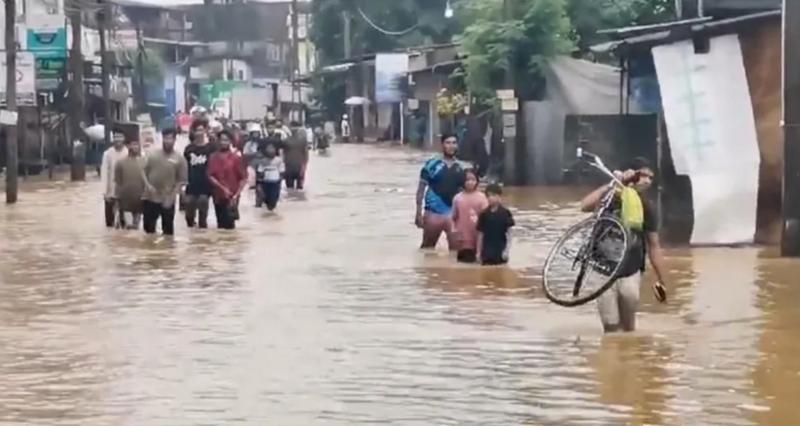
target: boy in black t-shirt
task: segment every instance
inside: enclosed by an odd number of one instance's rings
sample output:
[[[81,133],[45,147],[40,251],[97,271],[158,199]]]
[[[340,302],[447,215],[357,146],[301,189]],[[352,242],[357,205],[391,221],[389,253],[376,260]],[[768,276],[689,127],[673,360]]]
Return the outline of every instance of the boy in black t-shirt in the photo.
[[[478,235],[478,251],[477,256],[483,265],[502,265],[507,263],[509,258],[510,238],[510,230],[515,224],[512,213],[502,205],[502,188],[496,184],[489,184],[486,189],[489,206],[480,214],[477,225]]]

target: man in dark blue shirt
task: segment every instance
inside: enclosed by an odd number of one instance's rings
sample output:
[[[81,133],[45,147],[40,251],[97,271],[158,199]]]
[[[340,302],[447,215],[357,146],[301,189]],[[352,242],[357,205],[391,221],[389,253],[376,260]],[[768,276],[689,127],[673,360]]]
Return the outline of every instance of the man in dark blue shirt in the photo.
[[[454,239],[454,231],[451,217],[454,197],[462,190],[465,180],[464,167],[455,159],[458,143],[456,135],[443,135],[441,139],[442,155],[430,159],[426,162],[421,171],[416,200],[416,208],[415,223],[417,227],[423,230],[422,248],[434,248],[443,232],[447,235],[449,250],[457,249]]]

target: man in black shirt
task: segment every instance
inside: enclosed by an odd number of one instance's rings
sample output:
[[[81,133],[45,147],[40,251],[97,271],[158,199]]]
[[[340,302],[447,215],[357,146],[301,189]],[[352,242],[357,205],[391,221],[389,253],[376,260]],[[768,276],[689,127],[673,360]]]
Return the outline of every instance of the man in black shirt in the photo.
[[[185,190],[185,197],[186,209],[185,214],[187,226],[193,228],[197,220],[198,227],[204,229],[208,227],[207,221],[209,208],[209,198],[211,194],[211,186],[207,174],[208,161],[215,150],[215,146],[209,141],[206,122],[197,120],[192,124],[190,132],[191,143],[184,151],[184,156],[188,165],[188,184]]]
[[[644,195],[652,185],[655,175],[646,159],[638,158],[632,161],[626,171],[616,173],[619,179],[635,189],[640,195],[644,212],[644,222],[641,230],[631,229],[631,242],[626,262],[617,274],[615,284],[598,298],[598,309],[605,332],[635,331],[635,318],[640,296],[640,287],[646,265],[645,259],[649,258],[658,281],[653,288],[657,298],[662,303],[666,301],[666,291],[664,287],[663,264],[663,255],[659,237],[657,211]],[[606,185],[586,196],[581,203],[582,210],[588,212],[593,211],[608,192],[615,189]],[[614,203],[621,204],[618,196]]]
[[[478,235],[478,251],[477,256],[483,265],[502,265],[508,263],[510,244],[510,230],[515,224],[512,213],[502,205],[502,188],[496,184],[489,184],[486,189],[489,206],[480,214],[477,225]]]

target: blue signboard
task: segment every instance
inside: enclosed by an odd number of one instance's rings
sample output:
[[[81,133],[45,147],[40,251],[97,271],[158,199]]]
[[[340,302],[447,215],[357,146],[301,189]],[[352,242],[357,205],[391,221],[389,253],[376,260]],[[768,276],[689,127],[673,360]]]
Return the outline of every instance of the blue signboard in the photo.
[[[67,58],[67,33],[65,27],[55,27],[53,28],[41,28],[33,29],[29,28],[27,32],[27,48],[34,54],[37,59],[46,58]]]

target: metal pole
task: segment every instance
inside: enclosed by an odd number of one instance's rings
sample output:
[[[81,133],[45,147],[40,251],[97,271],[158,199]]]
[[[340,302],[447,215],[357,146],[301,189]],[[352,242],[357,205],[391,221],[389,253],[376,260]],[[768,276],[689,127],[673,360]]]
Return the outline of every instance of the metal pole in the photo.
[[[137,53],[138,93],[139,113],[147,113],[147,99],[145,86],[144,69],[144,44],[140,20],[137,20],[136,25],[137,47]],[[178,62],[177,54],[178,46],[175,47],[176,53],[176,57],[175,62]]]
[[[80,142],[83,134],[81,123],[85,122],[84,74],[83,59],[81,48],[82,38],[82,14],[78,11],[70,12],[72,43],[70,57],[71,83],[70,89],[71,107],[69,112],[70,120],[71,174],[71,181],[81,181],[85,179],[86,144]]]
[[[102,10],[98,14],[98,20],[101,58],[101,69],[102,91],[104,106],[104,113],[105,117],[104,128],[104,148],[110,146],[111,142],[111,134],[112,126],[114,121],[111,112],[109,66],[106,37],[107,25],[110,18],[108,4],[106,0],[102,0]]]
[[[781,251],[783,256],[792,257],[800,257],[800,2],[793,0],[784,0],[783,7],[783,115],[784,150],[783,198],[783,229]]]
[[[300,58],[299,53],[299,15],[298,0],[292,0],[292,12],[291,16],[292,32],[292,72],[291,78],[292,86],[292,99],[291,118],[299,122],[302,109],[301,108],[301,97],[299,83],[297,79],[299,75],[299,62]]]
[[[12,121],[5,126],[5,133],[7,150],[6,161],[6,203],[11,204],[16,203],[18,198],[18,151],[17,128],[17,104],[17,90],[15,23],[16,13],[16,1],[5,0],[5,39],[6,61],[6,108]]]
[[[346,10],[342,12],[343,24],[344,59],[349,61],[352,56],[351,23],[351,18],[349,12]],[[355,94],[353,86],[354,82],[354,78],[346,78],[346,99]],[[354,108],[351,106],[347,106],[348,120],[352,120],[354,115]],[[353,72],[353,67],[346,72],[349,74]],[[342,117],[336,117],[337,124]]]
[[[504,181],[506,184],[513,185],[518,183],[518,168],[519,160],[517,142],[518,124],[517,115],[517,111],[503,111],[503,125],[504,155],[506,162],[504,169]],[[509,58],[509,67],[505,76],[505,85],[506,89],[514,89],[514,98],[519,98],[516,92],[515,75],[515,61],[511,52],[512,57]],[[503,0],[503,7],[504,18],[507,20],[512,20],[512,7],[511,0]]]

